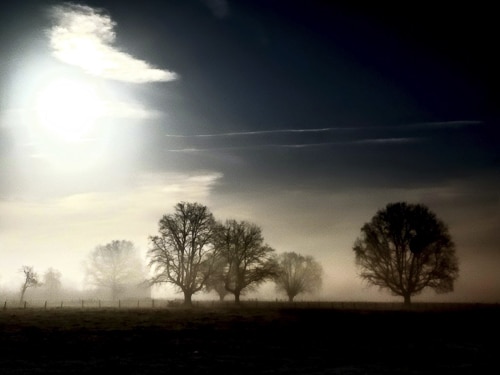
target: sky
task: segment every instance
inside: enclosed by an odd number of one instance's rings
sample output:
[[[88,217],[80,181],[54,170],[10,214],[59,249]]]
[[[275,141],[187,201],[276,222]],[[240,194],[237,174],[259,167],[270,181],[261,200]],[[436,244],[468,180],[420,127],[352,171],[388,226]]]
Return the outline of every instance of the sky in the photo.
[[[423,292],[415,301],[470,302],[500,302],[500,208],[499,107],[492,90],[498,86],[493,9],[465,3],[442,8],[415,3],[358,5],[318,1],[289,1],[169,0],[160,1],[4,2],[0,6],[0,285],[0,292],[21,285],[21,265],[32,265],[40,274],[50,267],[60,270],[64,285],[83,288],[83,262],[94,247],[119,239],[132,240],[145,258],[149,236],[157,234],[159,219],[182,200],[206,205],[218,220],[247,220],[261,226],[265,241],[279,253],[293,251],[316,258],[324,267],[324,285],[315,300],[399,301],[388,293],[362,283],[356,269],[352,247],[363,225],[390,202],[423,203],[446,223],[456,246],[461,271],[453,293],[437,295],[432,291]],[[267,284],[255,296],[275,299],[273,288]],[[157,296],[167,296],[170,291],[163,289]]]

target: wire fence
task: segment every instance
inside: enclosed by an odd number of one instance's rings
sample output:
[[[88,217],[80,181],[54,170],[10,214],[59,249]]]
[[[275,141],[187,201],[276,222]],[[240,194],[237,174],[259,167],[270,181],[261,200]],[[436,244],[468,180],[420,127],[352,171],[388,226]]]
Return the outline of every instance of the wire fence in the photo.
[[[202,308],[228,308],[233,307],[269,309],[283,308],[290,309],[325,309],[348,310],[370,310],[393,311],[405,310],[420,311],[435,311],[465,309],[475,309],[486,306],[491,306],[491,304],[469,303],[413,303],[409,306],[402,303],[390,302],[369,302],[335,301],[331,302],[325,301],[306,301],[292,302],[276,300],[269,301],[261,300],[244,300],[237,304],[233,301],[205,300],[201,301],[193,301],[191,306]],[[62,309],[92,309],[96,310],[103,309],[173,309],[185,306],[182,300],[154,299],[147,299],[124,299],[112,300],[90,299],[45,300],[28,300],[21,302],[14,300],[4,300],[3,305],[3,310],[21,310],[34,309],[39,310]]]

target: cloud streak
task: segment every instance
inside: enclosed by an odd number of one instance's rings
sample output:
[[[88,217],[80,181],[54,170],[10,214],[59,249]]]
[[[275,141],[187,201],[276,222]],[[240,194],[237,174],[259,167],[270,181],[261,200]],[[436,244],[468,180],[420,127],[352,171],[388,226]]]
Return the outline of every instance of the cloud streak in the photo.
[[[427,122],[421,123],[373,126],[335,127],[294,129],[280,129],[197,134],[165,134],[165,138],[168,143],[164,148],[169,152],[182,152],[186,153],[218,151],[264,149],[281,148],[296,149],[315,148],[333,146],[386,146],[430,142],[437,137],[442,137],[443,131],[446,133],[461,130],[459,129],[480,125],[481,121],[464,120],[459,121]]]
[[[167,137],[178,138],[202,138],[221,137],[225,137],[255,135],[271,134],[288,133],[311,133],[328,132],[338,130],[347,130],[343,128],[319,128],[317,129],[278,129],[274,130],[254,131],[231,132],[225,133],[202,134],[188,135],[180,135],[166,134]]]
[[[482,121],[464,120],[462,121],[454,121],[432,122],[418,123],[401,125],[387,126],[369,126],[347,127],[308,128],[302,129],[281,129],[254,131],[246,131],[221,133],[201,134],[187,135],[165,134],[166,137],[175,138],[204,138],[227,137],[254,136],[272,134],[315,133],[346,132],[353,132],[367,130],[386,130],[409,129],[449,128],[453,128],[481,124]]]
[[[137,83],[164,81],[170,81],[177,78],[177,74],[170,71],[153,67],[148,62],[136,58],[118,49],[113,45],[116,38],[114,29],[116,24],[110,17],[99,10],[86,6],[71,4],[52,7],[50,13],[55,24],[48,30],[48,34],[53,55],[60,60],[71,65],[77,66],[90,74],[113,80]]]
[[[241,146],[213,147],[201,148],[191,147],[175,149],[167,149],[166,152],[175,152],[188,153],[201,152],[220,151],[261,149],[280,148],[296,149],[307,148],[311,148],[331,146],[354,145],[366,145],[368,144],[379,145],[413,143],[422,141],[424,138],[414,138],[407,137],[403,138],[380,138],[342,141],[334,142],[311,143],[295,144],[260,144]]]

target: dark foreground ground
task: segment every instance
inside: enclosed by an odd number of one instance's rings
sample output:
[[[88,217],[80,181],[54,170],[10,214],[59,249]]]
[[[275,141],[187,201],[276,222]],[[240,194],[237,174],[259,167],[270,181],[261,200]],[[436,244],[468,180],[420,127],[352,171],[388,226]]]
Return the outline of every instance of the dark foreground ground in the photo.
[[[395,311],[277,308],[196,308],[105,310],[57,309],[0,310],[0,374],[96,374],[106,372],[117,374],[475,374],[497,373],[500,354],[500,307],[480,305],[466,308],[438,311]]]

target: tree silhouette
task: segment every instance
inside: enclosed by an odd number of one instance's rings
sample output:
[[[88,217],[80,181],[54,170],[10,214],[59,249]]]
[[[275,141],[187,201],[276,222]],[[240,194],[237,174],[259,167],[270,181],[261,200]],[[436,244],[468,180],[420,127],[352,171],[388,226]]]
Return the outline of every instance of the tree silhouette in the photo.
[[[389,203],[384,210],[379,210],[373,218],[361,228],[361,235],[356,241],[353,248],[357,265],[361,270],[360,277],[369,283],[390,291],[394,295],[403,296],[405,304],[411,304],[411,297],[420,293],[425,288],[429,287],[440,293],[453,292],[453,284],[458,275],[458,263],[455,253],[455,246],[444,223],[423,204]]]
[[[151,247],[148,251],[149,264],[154,270],[156,274],[151,280],[152,284],[170,283],[177,287],[184,295],[184,302],[187,306],[192,304],[192,295],[204,288],[207,280],[214,269],[214,262],[218,259],[214,256],[215,250],[213,245],[215,225],[215,220],[206,206],[196,203],[180,202],[174,208],[174,213],[163,216],[159,222],[159,235],[150,237]]]
[[[291,303],[296,295],[302,293],[313,293],[321,287],[322,281],[322,275],[323,271],[321,265],[311,256],[305,256],[292,252],[285,252],[278,257],[278,273],[275,279],[276,289],[280,292],[286,293]]]
[[[145,277],[143,268],[143,264],[139,257],[137,250],[132,242],[125,240],[115,240],[105,245],[100,245],[96,247],[94,251],[90,253],[86,265],[86,275],[89,283],[100,288],[109,289],[111,296],[113,300],[117,299],[121,293],[125,290],[127,285],[133,284],[137,285],[144,281]]]
[[[250,290],[265,281],[274,277],[277,273],[277,266],[274,257],[274,249],[265,244],[262,236],[261,229],[256,225],[244,221],[238,222],[234,220],[228,220],[225,225],[218,226],[216,245],[225,264],[222,270],[225,288],[235,296],[235,302],[239,303],[242,292]]]
[[[31,266],[22,266],[20,272],[23,272],[24,276],[24,280],[22,285],[21,287],[20,302],[21,304],[24,300],[25,293],[28,288],[32,287],[36,287],[42,284],[38,281],[38,274],[33,270],[35,269]]]

